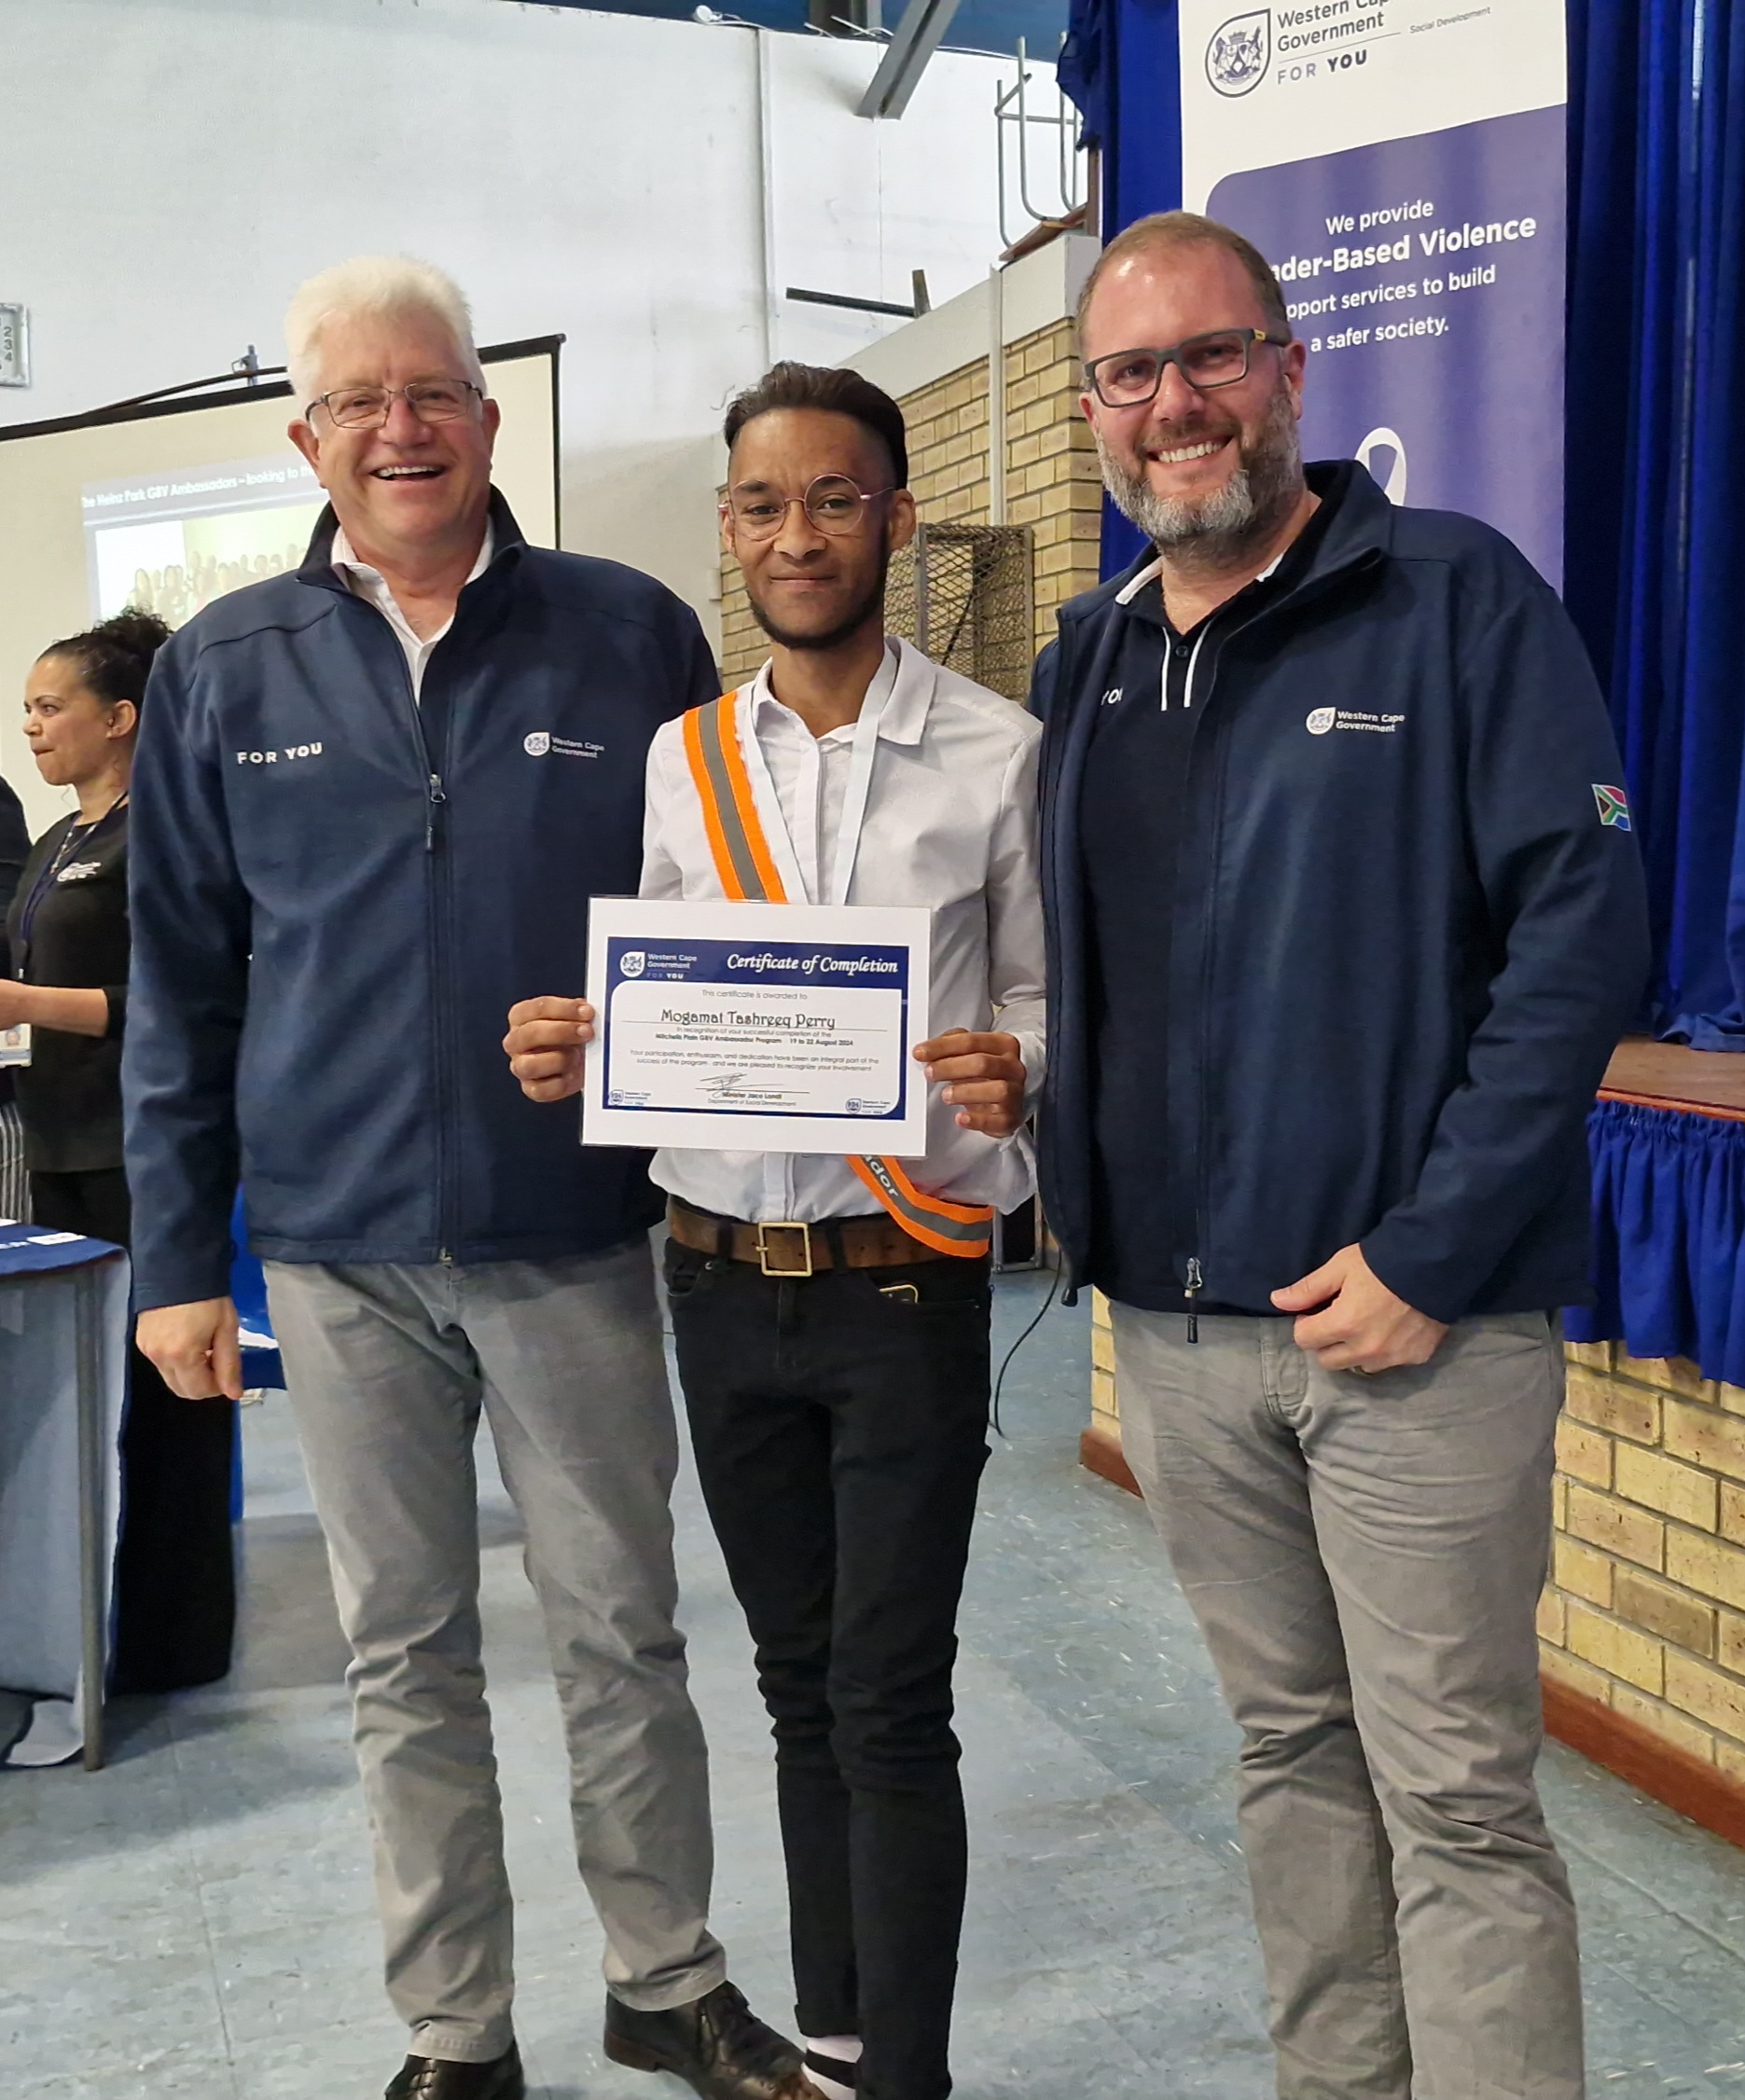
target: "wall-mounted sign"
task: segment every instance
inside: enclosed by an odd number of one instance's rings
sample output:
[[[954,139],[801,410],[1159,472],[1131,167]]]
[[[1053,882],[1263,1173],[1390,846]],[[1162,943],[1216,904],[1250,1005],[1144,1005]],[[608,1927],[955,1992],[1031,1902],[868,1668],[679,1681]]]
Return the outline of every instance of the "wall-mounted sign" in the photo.
[[[22,304],[0,302],[0,385],[22,387],[30,384],[28,329],[28,311]]]

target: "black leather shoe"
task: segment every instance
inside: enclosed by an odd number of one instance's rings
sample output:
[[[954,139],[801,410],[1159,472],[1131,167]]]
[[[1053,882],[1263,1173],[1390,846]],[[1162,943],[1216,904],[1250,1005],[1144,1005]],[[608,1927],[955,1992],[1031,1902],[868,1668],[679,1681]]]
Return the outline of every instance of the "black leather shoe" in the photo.
[[[668,2072],[686,2081],[702,2100],[822,2100],[803,2072],[801,2051],[752,2013],[741,1992],[726,1982],[696,2002],[663,2011],[638,2011],[608,1995],[603,2052],[614,2062],[637,2070]]]
[[[513,2044],[504,2055],[485,2063],[464,2063],[409,2055],[387,2090],[383,2100],[525,2100],[526,2086],[518,2047]]]

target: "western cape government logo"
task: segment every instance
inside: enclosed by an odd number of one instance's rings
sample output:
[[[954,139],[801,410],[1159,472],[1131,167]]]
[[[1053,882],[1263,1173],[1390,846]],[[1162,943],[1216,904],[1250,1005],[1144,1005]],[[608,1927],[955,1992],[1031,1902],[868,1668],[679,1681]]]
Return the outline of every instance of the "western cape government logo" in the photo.
[[[1316,709],[1306,717],[1306,727],[1310,734],[1318,736],[1326,734],[1334,728],[1336,717],[1336,709],[1329,706]]]
[[[1253,90],[1264,76],[1270,58],[1271,22],[1270,9],[1257,9],[1229,18],[1213,34],[1206,49],[1205,63],[1209,81],[1217,92],[1227,97],[1243,96]]]
[[[602,755],[606,747],[596,739],[581,739],[558,736],[547,731],[535,731],[524,736],[523,748],[527,754],[537,757],[547,755],[592,760]]]
[[[646,951],[631,950],[623,952],[619,958],[619,972],[622,978],[629,979],[640,978],[644,973],[646,965]]]

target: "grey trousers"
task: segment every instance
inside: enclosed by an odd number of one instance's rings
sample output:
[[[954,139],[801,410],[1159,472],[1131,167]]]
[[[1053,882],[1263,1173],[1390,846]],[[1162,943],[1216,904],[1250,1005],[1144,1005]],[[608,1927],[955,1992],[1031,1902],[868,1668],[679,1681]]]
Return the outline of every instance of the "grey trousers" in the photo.
[[[589,1259],[457,1266],[266,1264],[270,1309],[353,1662],[356,1748],[373,1832],[389,1994],[422,2056],[487,2062],[511,2041],[512,1911],[480,1644],[478,1531],[473,1447],[481,1404],[526,1535],[525,1564],[542,1608],[570,1756],[573,1829],[580,1870],[607,1937],[606,1980],[615,1996],[642,2010],[688,2003],[722,1981],[726,1960],[706,1925],[713,1861],[705,1743],[688,1693],[668,1504],[678,1457],[648,1244]]]
[[[1564,1386],[1558,1323],[1541,1313],[1475,1319],[1454,1327],[1431,1364],[1367,1376],[1325,1372],[1294,1345],[1290,1319],[1201,1318],[1192,1345],[1182,1318],[1115,1306],[1114,1316],[1124,1446],[1206,1638],[1241,1737],[1238,1811],[1268,1987],[1281,2100],[1578,2100],[1585,2090],[1576,1922],[1565,1870],[1544,1824],[1532,1773],[1543,1735],[1533,1612],[1547,1568],[1554,1430]]]

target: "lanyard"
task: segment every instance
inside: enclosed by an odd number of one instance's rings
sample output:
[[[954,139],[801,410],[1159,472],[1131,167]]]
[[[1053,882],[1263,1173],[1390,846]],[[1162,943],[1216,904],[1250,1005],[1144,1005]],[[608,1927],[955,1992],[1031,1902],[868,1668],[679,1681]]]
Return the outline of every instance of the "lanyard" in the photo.
[[[37,912],[76,848],[90,842],[127,803],[128,795],[125,789],[105,812],[88,825],[73,824],[49,860],[39,872],[24,902],[19,923],[19,953],[14,959],[14,966],[21,974]]]
[[[871,690],[856,723],[842,810],[838,828],[827,902],[845,905],[852,882],[876,757],[879,722],[895,691],[894,678],[881,700],[871,705]],[[792,896],[810,898],[812,886],[805,878],[755,725],[755,683],[739,696],[741,742],[757,803],[775,818],[773,847]],[[896,675],[903,675],[900,656]]]

